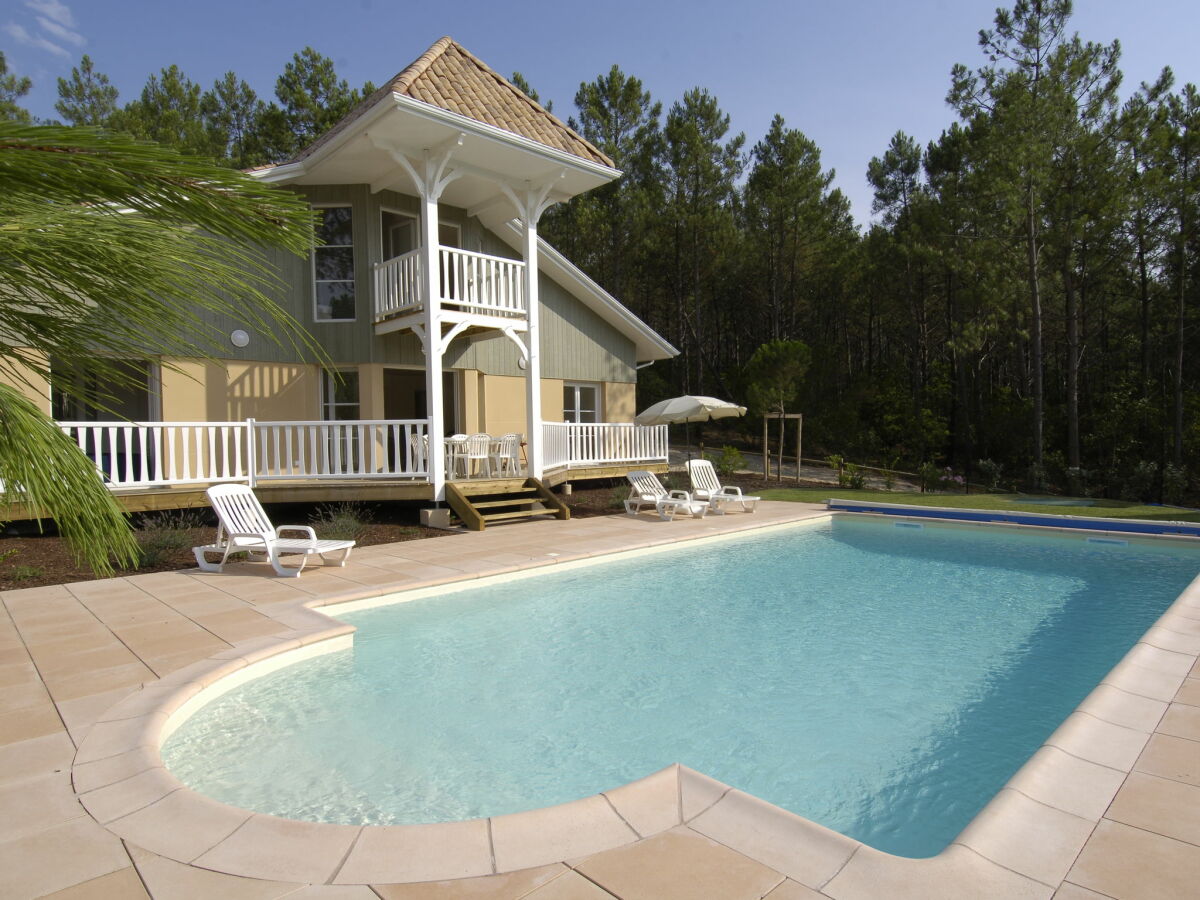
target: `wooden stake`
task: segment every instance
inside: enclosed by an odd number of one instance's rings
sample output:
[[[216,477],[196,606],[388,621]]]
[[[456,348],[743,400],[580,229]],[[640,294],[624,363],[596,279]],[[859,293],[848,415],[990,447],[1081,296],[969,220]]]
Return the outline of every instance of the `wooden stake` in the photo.
[[[770,477],[770,453],[768,424],[769,420],[768,416],[764,413],[763,426],[763,442],[762,446],[763,456],[763,473],[764,481],[768,481]]]
[[[802,456],[801,452],[802,448],[802,438],[803,414],[799,414],[797,420],[796,445],[796,483],[800,483],[801,477],[800,471]]]

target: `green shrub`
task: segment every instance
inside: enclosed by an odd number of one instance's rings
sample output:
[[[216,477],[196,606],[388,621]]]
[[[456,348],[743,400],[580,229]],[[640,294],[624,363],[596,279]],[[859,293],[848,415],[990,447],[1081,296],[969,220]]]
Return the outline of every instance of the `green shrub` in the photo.
[[[623,510],[625,501],[629,496],[630,493],[628,487],[615,487],[612,491],[608,503],[608,507],[617,510]]]
[[[839,474],[839,486],[846,487],[853,489],[863,489],[865,486],[865,475],[857,465],[852,463],[846,463],[843,469]]]
[[[153,568],[168,562],[178,553],[193,546],[193,532],[204,525],[201,513],[190,510],[179,510],[146,515],[135,530],[135,538],[139,549],[138,568]]]
[[[45,572],[43,568],[37,566],[21,564],[16,566],[11,570],[10,575],[11,579],[15,581],[21,581],[33,579],[43,576]]]
[[[334,540],[362,540],[368,527],[373,520],[373,512],[361,503],[353,501],[344,502],[324,504],[318,507],[309,518],[309,524],[316,530],[318,538]]]
[[[729,478],[746,465],[742,454],[737,448],[727,445],[721,448],[720,454],[709,458],[719,475],[723,478]]]
[[[1003,465],[990,459],[981,459],[976,462],[976,467],[987,490],[992,491],[998,491],[1002,490]]]
[[[1183,502],[1186,494],[1188,480],[1187,469],[1168,463],[1164,466],[1162,475],[1163,487],[1163,502],[1170,504],[1177,505]]]
[[[934,463],[930,461],[925,461],[918,469],[917,473],[920,487],[923,492],[935,490],[941,485],[943,473],[943,470]]]
[[[1138,462],[1131,473],[1127,476],[1121,492],[1121,499],[1138,502],[1150,501],[1153,496],[1154,487],[1158,472],[1158,463],[1153,461],[1144,460]]]

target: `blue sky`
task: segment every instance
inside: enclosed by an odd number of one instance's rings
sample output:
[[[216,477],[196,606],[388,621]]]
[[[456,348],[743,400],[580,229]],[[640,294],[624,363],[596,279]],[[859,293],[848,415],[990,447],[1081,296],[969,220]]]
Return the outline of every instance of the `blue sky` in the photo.
[[[825,166],[837,169],[836,184],[850,196],[859,223],[870,216],[871,191],[864,177],[869,159],[882,153],[898,128],[926,143],[954,119],[944,102],[952,64],[981,65],[977,33],[992,23],[997,0],[824,0],[746,0],[739,6],[713,0],[583,3],[572,0],[440,4],[407,0],[208,0],[204,3],[151,0],[5,0],[0,7],[0,44],[11,69],[35,81],[27,105],[37,116],[53,116],[57,77],[66,75],[85,51],[119,88],[123,102],[136,97],[149,74],[174,62],[204,87],[230,69],[270,99],[274,81],[294,52],[309,44],[335,60],[340,75],[355,85],[388,79],[443,34],[449,34],[505,76],[518,69],[563,118],[572,112],[575,89],[617,63],[667,106],[693,85],[709,88],[751,145],[765,133],[775,112],[818,143]],[[1126,94],[1170,64],[1180,82],[1200,82],[1200,58],[1194,43],[1200,28],[1200,4],[1193,0],[1078,0],[1072,24],[1085,40],[1122,42]]]

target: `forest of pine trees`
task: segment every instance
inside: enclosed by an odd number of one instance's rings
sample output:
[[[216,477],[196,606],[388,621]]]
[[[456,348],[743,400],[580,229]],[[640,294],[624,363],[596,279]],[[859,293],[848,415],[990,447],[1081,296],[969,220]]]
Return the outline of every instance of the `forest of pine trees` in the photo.
[[[624,177],[547,213],[541,234],[682,351],[677,359],[640,372],[639,406],[679,393],[706,393],[741,400],[768,395],[752,357],[761,347],[807,370],[787,408],[805,414],[806,454],[837,453],[855,461],[907,468],[946,466],[977,481],[1137,499],[1179,501],[1200,485],[1200,340],[1195,313],[1200,294],[1200,91],[1175,84],[1168,69],[1153,83],[1122,91],[1119,44],[1088,43],[1073,32],[1067,0],[1043,0],[1001,12],[947,80],[947,126],[926,143],[900,131],[872,159],[866,175],[874,189],[873,222],[857,223],[813,142],[778,116],[755,144],[734,133],[716,97],[700,86],[666,105],[617,66],[580,86],[568,123],[615,160]],[[206,90],[173,66],[149,77],[140,95],[121,106],[115,89],[87,56],[59,84],[58,113],[67,124],[107,127],[244,167],[286,158],[332,125],[375,86],[350,87],[322,55],[308,47],[290,61],[267,102],[231,71]],[[0,118],[29,119],[19,102],[29,83],[7,72],[0,54]],[[536,98],[524,77],[513,81]],[[747,436],[762,427],[747,418]]]

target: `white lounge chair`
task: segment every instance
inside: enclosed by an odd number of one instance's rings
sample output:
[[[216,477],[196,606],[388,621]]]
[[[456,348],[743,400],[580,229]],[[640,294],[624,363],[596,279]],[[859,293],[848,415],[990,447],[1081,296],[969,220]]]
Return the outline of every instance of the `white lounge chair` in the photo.
[[[654,473],[643,470],[628,472],[626,477],[631,486],[630,496],[624,501],[627,514],[636,515],[645,507],[653,507],[662,519],[673,519],[679,512],[701,518],[705,515],[709,507],[708,503],[694,500],[688,492],[680,490],[667,491]]]
[[[343,567],[356,541],[350,540],[319,540],[310,526],[284,526],[274,527],[250,487],[239,484],[224,484],[208,488],[206,494],[219,519],[217,538],[213,544],[192,548],[200,570],[219,573],[231,554],[248,551],[252,556],[265,556],[279,576],[298,577],[311,554],[320,556],[323,564],[328,564],[327,555],[341,552],[341,557],[333,563]],[[281,565],[280,557],[284,555],[298,555],[302,558],[298,567]],[[209,563],[205,557],[207,553],[222,553],[220,564]],[[284,538],[284,532],[297,532],[307,535],[302,538]]]
[[[726,507],[737,503],[743,512],[753,512],[760,497],[756,496],[743,495],[740,488],[736,486],[723,487],[719,481],[712,463],[702,459],[693,459],[685,463],[689,476],[694,499],[707,501],[715,513],[723,514]]]

